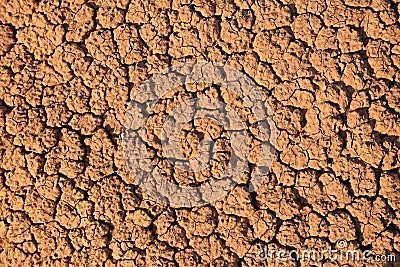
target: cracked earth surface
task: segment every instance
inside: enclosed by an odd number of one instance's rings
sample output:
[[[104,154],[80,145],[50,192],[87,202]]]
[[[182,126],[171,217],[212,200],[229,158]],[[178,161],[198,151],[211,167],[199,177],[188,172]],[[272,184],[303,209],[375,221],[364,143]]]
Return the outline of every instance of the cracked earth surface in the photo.
[[[400,253],[400,71],[400,0],[328,0],[324,1],[288,0],[196,0],[82,1],[11,1],[0,2],[0,266],[330,266],[383,266],[382,263],[346,262],[259,262],[256,253],[266,245],[272,249],[294,249],[335,247],[337,239],[345,238],[351,248],[369,249],[375,254]],[[229,65],[249,75],[265,91],[277,128],[276,158],[264,183],[256,192],[248,193],[245,178],[224,198],[202,207],[192,208],[173,208],[155,201],[135,185],[135,176],[128,173],[120,138],[125,109],[137,87],[152,75],[169,66],[192,60],[213,61]],[[188,158],[198,156],[197,144],[205,135],[215,139],[219,147],[217,164],[201,172],[190,175],[176,171],[163,159],[157,139],[160,121],[177,102],[199,96],[219,99],[232,106],[245,118],[249,115],[240,100],[212,85],[188,85],[171,92],[162,99],[149,121],[153,162],[169,178],[179,184],[188,185],[203,183],[219,176],[229,155],[229,137],[219,125],[209,121],[194,122],[182,130],[182,151]],[[251,143],[253,148],[257,147],[256,137]],[[257,135],[249,122],[249,131]],[[251,157],[257,162],[257,150]]]

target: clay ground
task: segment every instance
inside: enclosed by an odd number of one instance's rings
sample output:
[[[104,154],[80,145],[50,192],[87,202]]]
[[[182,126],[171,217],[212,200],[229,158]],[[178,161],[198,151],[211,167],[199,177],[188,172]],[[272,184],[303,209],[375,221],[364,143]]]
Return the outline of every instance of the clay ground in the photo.
[[[293,250],[334,248],[337,240],[341,238],[348,240],[348,248],[370,250],[376,255],[400,253],[400,72],[400,0],[257,0],[182,0],[84,1],[80,0],[40,1],[13,0],[0,2],[0,266],[322,266],[393,266],[385,263],[345,262],[300,262],[260,261],[256,254],[267,244],[270,249]],[[200,208],[173,208],[155,201],[135,185],[135,177],[127,171],[120,136],[126,107],[141,82],[168,66],[191,60],[207,60],[229,65],[249,75],[266,93],[277,127],[276,157],[265,183],[254,193],[247,192],[245,180],[224,198]],[[189,157],[196,156],[196,145],[207,133],[222,141],[226,152],[229,139],[218,124],[210,134],[204,124],[195,124],[183,132],[182,150]],[[222,89],[212,86],[187,86],[166,97],[157,113],[163,115],[169,103],[198,96],[215,97],[232,104],[238,99],[223,98]],[[218,167],[190,176],[171,170],[157,151],[157,139],[153,138],[153,163],[178,183],[189,185],[204,182],[218,176]],[[222,151],[220,163],[229,154]]]

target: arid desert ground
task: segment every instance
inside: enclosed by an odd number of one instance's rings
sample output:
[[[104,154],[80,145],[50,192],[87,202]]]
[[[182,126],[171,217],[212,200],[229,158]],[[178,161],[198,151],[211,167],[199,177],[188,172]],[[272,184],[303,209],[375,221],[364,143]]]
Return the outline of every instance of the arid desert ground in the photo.
[[[47,1],[3,0],[0,4],[0,266],[325,266],[400,266],[400,256],[400,4],[399,0],[151,0],[92,1],[74,0]],[[234,68],[254,82],[262,92],[276,127],[275,155],[262,184],[253,193],[247,186],[261,157],[259,132],[250,107],[228,89],[211,83],[186,84],[173,89],[159,99],[146,122],[146,156],[156,171],[173,184],[185,187],[201,186],[219,179],[227,165],[234,145],[248,144],[251,149],[247,168],[235,187],[222,197],[200,206],[184,207],[170,205],[156,199],[137,184],[141,176],[129,169],[122,139],[126,108],[143,82],[169,67],[195,61],[214,62]],[[250,139],[235,140],[220,122],[205,118],[197,118],[186,124],[179,133],[180,151],[186,158],[197,159],[203,139],[214,140],[216,152],[212,163],[201,171],[191,172],[177,169],[166,157],[161,145],[162,124],[169,113],[182,102],[194,98],[215,99],[228,105],[242,119]],[[288,257],[310,250],[320,253],[327,250],[369,252],[369,258],[303,259],[293,261]]]

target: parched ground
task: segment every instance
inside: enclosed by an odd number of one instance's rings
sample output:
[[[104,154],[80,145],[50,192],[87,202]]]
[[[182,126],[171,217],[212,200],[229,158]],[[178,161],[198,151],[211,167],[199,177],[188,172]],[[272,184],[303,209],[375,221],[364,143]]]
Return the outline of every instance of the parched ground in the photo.
[[[337,240],[344,237],[353,249],[369,249],[375,254],[395,254],[400,252],[400,38],[399,1],[371,0],[259,0],[174,1],[160,0],[85,1],[79,0],[41,1],[12,1],[0,2],[0,266],[276,266],[392,266],[381,263],[345,262],[259,262],[256,254],[267,244],[270,249],[322,249],[335,246]],[[191,60],[205,60],[227,64],[249,75],[266,93],[277,127],[277,154],[270,174],[263,185],[254,193],[248,193],[245,180],[224,198],[200,208],[174,208],[155,202],[137,187],[126,166],[120,137],[125,110],[136,88],[152,75],[169,66]],[[191,176],[176,171],[164,161],[158,146],[157,127],[153,127],[152,161],[167,176],[180,184],[199,184],[218,176],[229,153],[229,137],[217,124],[195,122],[182,132],[182,149],[188,157],[196,157],[196,144],[207,135],[220,142],[219,165]],[[205,85],[180,87],[161,101],[149,124],[154,126],[174,103],[197,96],[217,98],[240,108],[240,100],[223,93],[223,88]],[[249,122],[249,131],[254,133]]]

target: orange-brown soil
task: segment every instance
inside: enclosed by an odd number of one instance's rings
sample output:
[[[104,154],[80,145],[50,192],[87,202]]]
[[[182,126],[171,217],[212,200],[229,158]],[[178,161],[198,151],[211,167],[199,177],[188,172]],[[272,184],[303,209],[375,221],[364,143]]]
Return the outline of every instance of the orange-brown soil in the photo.
[[[90,1],[76,0],[42,1],[12,0],[0,2],[0,266],[330,266],[392,266],[381,263],[349,262],[300,262],[260,261],[256,255],[266,244],[270,249],[283,250],[334,247],[337,240],[343,238],[351,249],[370,249],[373,254],[400,254],[400,29],[400,0],[214,0],[152,0]],[[257,191],[249,193],[243,180],[225,197],[203,207],[175,208],[157,202],[135,185],[135,177],[128,172],[121,143],[121,132],[126,107],[140,84],[166,67],[193,60],[213,61],[229,65],[247,74],[265,91],[277,126],[276,156],[269,175]],[[221,93],[225,89],[210,85],[188,86],[166,96],[149,122],[153,162],[168,178],[185,185],[208,182],[218,176],[229,153],[229,137],[220,125],[207,121],[190,123],[181,133],[182,150],[187,157],[197,157],[197,143],[204,137],[213,137],[221,148],[217,154],[220,164],[190,176],[174,170],[162,157],[157,139],[157,124],[171,106],[183,100],[199,96],[217,98],[228,104],[240,106],[240,100]],[[245,117],[247,109],[238,109]],[[255,138],[251,145],[258,147]]]

